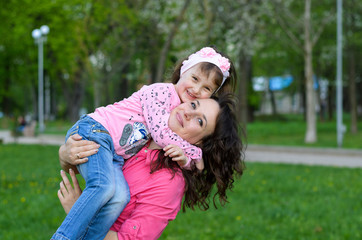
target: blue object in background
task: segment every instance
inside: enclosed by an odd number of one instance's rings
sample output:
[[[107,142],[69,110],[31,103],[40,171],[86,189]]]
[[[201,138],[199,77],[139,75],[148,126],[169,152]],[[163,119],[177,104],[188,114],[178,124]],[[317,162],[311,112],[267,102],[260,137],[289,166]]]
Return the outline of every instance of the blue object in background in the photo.
[[[317,75],[313,75],[313,86],[314,90],[317,90],[319,86],[319,79],[315,76]]]
[[[286,76],[278,76],[269,78],[269,89],[272,91],[282,90],[283,89],[290,86],[294,79],[292,79],[294,78],[290,75]]]

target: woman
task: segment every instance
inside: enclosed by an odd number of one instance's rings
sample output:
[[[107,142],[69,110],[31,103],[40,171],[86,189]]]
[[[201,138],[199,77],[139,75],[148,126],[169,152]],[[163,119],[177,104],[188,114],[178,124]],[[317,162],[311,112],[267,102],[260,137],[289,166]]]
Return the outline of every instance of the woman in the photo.
[[[168,158],[164,157],[162,150],[154,150],[158,147],[153,143],[141,150],[137,155],[126,161],[123,171],[130,188],[131,200],[124,210],[107,235],[105,239],[155,239],[159,237],[169,221],[173,220],[180,209],[183,194],[185,198],[183,207],[193,208],[197,205],[204,210],[208,209],[212,185],[216,184],[217,190],[213,197],[214,205],[217,195],[222,205],[226,202],[226,190],[232,188],[235,174],[241,175],[244,167],[242,160],[242,144],[238,132],[238,128],[233,110],[234,106],[230,96],[222,96],[218,99],[199,99],[200,107],[186,114],[184,111],[189,103],[182,104],[171,112],[169,123],[171,129],[185,140],[202,148],[205,167],[201,172],[195,169],[190,170],[180,169],[178,165]],[[60,148],[59,154],[62,167],[67,171],[69,163],[78,164],[82,161],[72,161],[78,153],[83,157],[90,155],[96,148],[95,144],[83,141],[78,142],[73,138]],[[76,189],[72,188],[63,172],[62,176],[64,180],[58,193],[59,198],[66,212],[68,212],[80,192],[77,182],[74,182],[74,175],[71,171],[72,178]],[[210,128],[206,131],[196,131],[189,122],[193,121],[193,116],[204,115]],[[67,188],[63,187],[65,182]]]

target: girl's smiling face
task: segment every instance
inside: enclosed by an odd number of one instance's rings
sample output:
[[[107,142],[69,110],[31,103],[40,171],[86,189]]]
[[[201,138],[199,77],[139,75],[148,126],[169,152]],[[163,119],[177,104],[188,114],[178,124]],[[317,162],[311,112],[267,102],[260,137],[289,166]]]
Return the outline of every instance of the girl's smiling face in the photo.
[[[179,81],[176,83],[175,88],[182,102],[188,102],[192,101],[196,99],[201,99],[210,98],[212,94],[216,91],[218,87],[215,81],[216,77],[220,75],[215,71],[208,72],[202,71],[201,66],[202,63],[198,63],[183,73],[180,77]],[[215,65],[215,70],[217,67]]]
[[[203,138],[213,133],[215,129],[216,124],[216,120],[218,116],[220,109],[218,102],[213,99],[199,99],[189,102],[181,104],[172,110],[168,122],[168,124],[171,130],[177,134],[182,138],[192,144],[199,144]]]

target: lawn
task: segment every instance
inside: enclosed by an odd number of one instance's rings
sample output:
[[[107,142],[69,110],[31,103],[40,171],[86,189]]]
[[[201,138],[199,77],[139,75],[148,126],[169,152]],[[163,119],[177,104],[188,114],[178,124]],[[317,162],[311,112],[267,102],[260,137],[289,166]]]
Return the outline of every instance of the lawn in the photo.
[[[236,183],[234,191],[229,195],[229,203],[226,207],[206,212],[201,211],[180,213],[174,222],[170,223],[163,234],[162,239],[186,239],[190,240],[205,239],[240,239],[261,240],[304,239],[308,240],[315,239],[325,240],[358,239],[362,238],[360,227],[362,223],[362,182],[360,178],[362,173],[362,169],[353,169],[326,167],[315,167],[295,165],[247,163],[247,170],[242,178]]]
[[[189,210],[185,213],[179,213],[178,217],[167,227],[161,239],[258,239],[339,239],[361,239],[362,213],[362,169],[356,169],[275,164],[247,163],[247,169],[243,177],[235,182],[235,189],[230,194],[228,199],[230,203],[216,210],[212,208],[206,212]],[[59,173],[59,164],[57,158],[57,147],[32,145],[0,145],[0,155],[1,163],[0,174],[1,178],[0,203],[0,239],[4,240],[23,239],[32,240],[49,239],[53,233],[61,223],[65,215],[57,199],[57,192],[60,180]]]
[[[277,118],[273,118],[272,116],[258,116],[255,121],[247,125],[247,140],[249,144],[273,145],[294,146],[316,147],[320,147],[337,148],[336,120],[323,121],[317,121],[317,143],[309,144],[304,143],[304,140],[306,128],[306,124],[302,115],[282,115]],[[343,137],[343,143],[341,147],[351,149],[362,149],[362,121],[357,122],[359,131],[357,134],[351,134],[349,127],[349,118],[346,114],[344,123],[347,129]]]

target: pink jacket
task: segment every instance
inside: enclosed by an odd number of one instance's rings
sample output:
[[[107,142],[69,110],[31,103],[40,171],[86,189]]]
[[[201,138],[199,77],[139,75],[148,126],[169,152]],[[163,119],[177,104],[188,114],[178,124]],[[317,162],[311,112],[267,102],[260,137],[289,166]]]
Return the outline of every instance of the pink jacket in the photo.
[[[155,239],[159,238],[169,221],[174,220],[181,207],[185,184],[181,171],[177,172],[173,178],[169,169],[162,169],[150,174],[150,164],[153,158],[157,158],[159,150],[150,150],[145,146],[139,153],[126,161],[123,170],[124,175],[129,185],[131,197],[130,201],[117,220],[112,227],[111,230],[118,232],[118,239]]]

